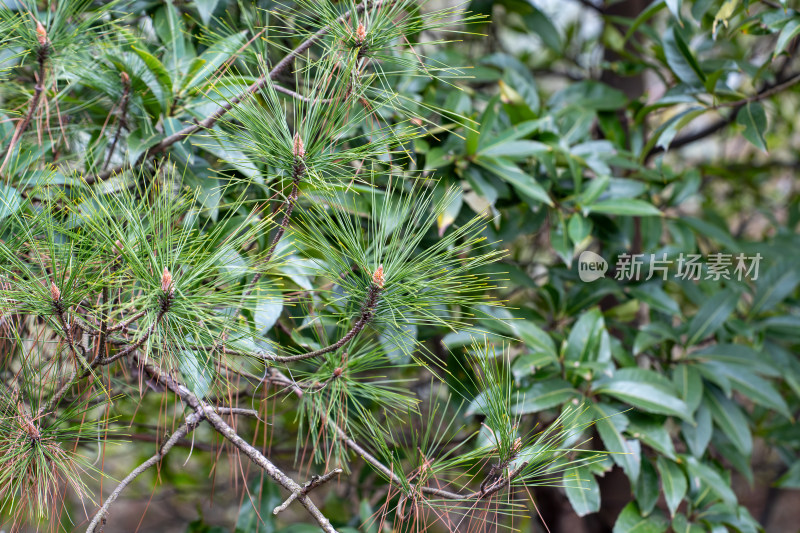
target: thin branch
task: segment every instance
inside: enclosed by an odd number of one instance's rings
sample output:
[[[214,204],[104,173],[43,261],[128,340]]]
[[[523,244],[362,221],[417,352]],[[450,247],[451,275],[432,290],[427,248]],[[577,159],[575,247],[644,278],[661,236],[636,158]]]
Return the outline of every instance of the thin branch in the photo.
[[[674,150],[703,139],[716,133],[734,122],[742,108],[749,103],[761,100],[774,95],[800,82],[800,72],[784,80],[773,85],[768,85],[756,94],[746,98],[732,102],[719,104],[710,109],[717,109],[728,107],[732,108],[731,113],[727,116],[707,126],[696,132],[684,135],[676,139],[669,144],[669,149]],[[665,148],[661,146],[654,146],[645,157],[645,161],[658,154],[665,151]]]
[[[339,349],[361,332],[372,319],[378,302],[382,286],[373,282],[370,286],[366,299],[362,307],[359,318],[350,331],[335,343],[323,348],[317,350],[296,355],[286,356],[282,356],[267,354],[263,354],[262,358],[268,361],[284,363],[314,358]]]
[[[291,493],[300,493],[296,498],[306,509],[324,531],[328,533],[337,533],[330,522],[310,499],[307,495],[301,493],[302,487],[288,476],[258,450],[246,441],[231,427],[225,422],[213,406],[199,399],[188,389],[151,362],[139,361],[143,369],[154,378],[176,394],[199,415],[206,419],[215,430],[237,448],[270,477]]]
[[[301,491],[292,493],[285,501],[273,510],[273,514],[276,515],[284,510],[296,499],[300,496],[308,494],[312,490],[322,485],[343,472],[342,468],[337,468],[321,476],[312,476],[311,480],[306,483],[302,488]]]
[[[37,59],[39,67],[38,72],[38,76],[34,88],[34,92],[29,105],[28,111],[23,119],[17,126],[13,134],[5,155],[2,165],[0,165],[0,175],[3,171],[9,161],[15,146],[23,134],[28,128],[33,116],[40,105],[42,92],[44,91],[44,79],[46,71],[46,61],[51,51],[51,46],[46,34],[46,32],[40,34],[41,23],[37,22],[37,34],[39,34],[39,45],[37,53]]]
[[[121,81],[123,85],[123,91],[121,99],[120,112],[120,116],[116,131],[111,145],[105,162],[103,166],[104,171],[107,169],[120,137],[123,127],[126,123],[127,113],[131,86],[130,85],[130,78],[125,72],[121,72]]]
[[[110,507],[123,491],[136,477],[161,461],[171,448],[198,426],[204,418],[202,413],[190,413],[186,418],[185,424],[175,431],[159,450],[155,454],[140,465],[124,478],[106,500],[103,505],[94,516],[92,520],[87,528],[86,533],[94,533],[97,527],[101,522],[105,525],[105,517]]]

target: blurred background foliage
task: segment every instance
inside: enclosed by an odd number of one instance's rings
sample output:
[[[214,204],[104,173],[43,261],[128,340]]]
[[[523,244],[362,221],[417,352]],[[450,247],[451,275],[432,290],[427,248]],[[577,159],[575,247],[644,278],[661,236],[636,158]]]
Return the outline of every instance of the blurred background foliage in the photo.
[[[654,0],[475,0],[459,5],[476,18],[457,35],[435,29],[394,37],[418,46],[402,59],[415,72],[386,73],[383,83],[397,91],[403,102],[364,116],[358,130],[340,133],[354,139],[378,126],[425,128],[402,147],[411,157],[388,161],[400,176],[422,174],[439,180],[431,188],[435,197],[454,196],[418,245],[425,250],[479,214],[489,220],[483,236],[505,258],[479,269],[505,280],[491,295],[507,305],[482,307],[471,327],[453,331],[427,319],[406,325],[404,334],[378,335],[377,344],[392,357],[380,370],[396,387],[432,397],[431,374],[414,360],[445,361],[447,387],[465,402],[446,414],[479,428],[486,396],[470,363],[476,329],[501,353],[508,352],[515,393],[511,411],[528,429],[554,421],[565,408],[584,403],[590,448],[612,452],[603,461],[576,466],[547,486],[514,489],[525,510],[506,516],[489,509],[465,531],[513,527],[523,531],[604,532],[795,531],[800,520],[800,430],[795,419],[800,409],[800,206],[798,114],[800,6],[790,0]],[[112,6],[114,26],[97,32],[98,43],[76,43],[55,58],[44,94],[48,109],[6,163],[0,220],[9,216],[41,173],[66,188],[100,171],[135,160],[184,125],[201,119],[256,79],[233,66],[242,54],[270,63],[298,44],[303,36],[263,29],[277,3],[210,0],[151,2],[141,0]],[[281,501],[276,487],[254,475],[248,491],[224,478],[239,467],[234,460],[219,459],[212,479],[183,466],[187,452],[178,451],[164,460],[154,497],[150,471],[123,509],[130,520],[111,520],[106,531],[131,531],[146,509],[142,530],[205,533],[269,531],[305,532],[301,514],[273,519],[271,509]],[[268,166],[215,125],[218,134],[176,143],[154,156],[181,187],[197,192],[196,223],[236,218],[225,208],[243,195],[263,202],[285,186]],[[310,311],[295,295],[323,283],[311,266],[319,259],[301,238],[280,244],[288,259],[266,273],[277,296],[254,311],[274,342],[313,349],[320,346]],[[327,491],[323,509],[340,529],[377,532],[385,482],[357,460],[343,488]],[[31,95],[31,73],[17,67],[36,63],[21,47],[4,45],[0,51],[0,138],[5,146]],[[269,425],[252,428],[270,434],[273,458],[306,465],[311,450],[293,445],[306,420],[298,415],[297,399],[272,399]],[[757,276],[717,278],[707,265],[710,254],[761,256]],[[156,424],[161,398],[146,396],[136,405],[118,407],[135,421],[129,432]],[[589,249],[610,263],[606,277],[589,283],[580,281],[578,256]],[[127,444],[110,453],[118,476],[152,452]],[[700,280],[677,277],[680,257],[703,256]],[[626,277],[617,260],[624,254],[645,254],[638,280]],[[667,278],[648,276],[651,258],[671,260]],[[129,175],[94,184],[101,192],[127,186]],[[364,390],[365,404],[388,402],[386,389]],[[368,213],[374,202],[354,195],[352,211]],[[308,402],[337,402],[334,386]],[[287,69],[276,81],[291,88],[299,76]],[[199,446],[192,461],[214,461],[216,456]],[[323,382],[337,363],[307,375]],[[300,204],[314,203],[313,185],[308,185]],[[314,435],[308,445],[336,445]],[[421,6],[423,11],[448,4],[440,0]],[[194,508],[196,494],[214,497]]]

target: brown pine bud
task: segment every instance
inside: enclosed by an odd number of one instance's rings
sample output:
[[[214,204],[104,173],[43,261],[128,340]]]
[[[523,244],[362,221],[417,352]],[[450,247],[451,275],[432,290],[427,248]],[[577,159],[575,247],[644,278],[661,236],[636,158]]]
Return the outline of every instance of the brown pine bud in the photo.
[[[48,43],[48,37],[46,29],[40,21],[36,20],[36,33],[38,41],[41,46],[46,46]]]
[[[121,80],[124,85],[129,85],[130,81],[130,79],[129,75],[125,72],[121,72],[120,75]]]
[[[61,293],[59,289],[54,282],[51,282],[50,291],[52,300],[55,302],[59,302],[61,299]]]
[[[375,285],[380,288],[384,288],[385,281],[383,265],[381,264],[375,271],[373,275],[372,280]]]
[[[357,44],[362,44],[366,39],[366,29],[363,23],[359,23],[359,24],[356,31],[356,40]]]
[[[338,367],[334,369],[333,373],[333,377],[336,378],[337,378],[341,376],[343,372],[343,369],[340,367]]]
[[[164,293],[172,293],[172,285],[173,279],[172,275],[168,269],[165,266],[161,278],[161,288]]]
[[[304,158],[305,154],[304,144],[302,139],[300,136],[299,132],[297,132],[294,137],[293,142],[293,149],[292,151],[293,155],[296,159],[300,159]]]

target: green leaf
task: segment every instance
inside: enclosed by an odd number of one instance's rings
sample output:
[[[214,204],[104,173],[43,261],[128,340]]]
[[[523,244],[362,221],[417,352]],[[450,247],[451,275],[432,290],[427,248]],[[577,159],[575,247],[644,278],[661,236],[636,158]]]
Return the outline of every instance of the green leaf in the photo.
[[[193,4],[198,11],[198,13],[204,25],[208,25],[212,14],[216,8],[219,0],[194,0]]]
[[[636,216],[661,216],[662,212],[650,203],[639,199],[610,199],[584,206],[587,212],[599,213],[615,215]]]
[[[783,261],[769,269],[764,276],[760,276],[756,283],[756,291],[750,311],[750,315],[753,316],[763,311],[770,311],[793,292],[800,281],[800,272],[795,265],[788,261]]]
[[[641,465],[640,445],[638,441],[625,439],[622,433],[627,425],[627,421],[614,409],[606,405],[597,404],[593,406],[597,414],[595,425],[607,451],[611,452],[611,459],[626,472],[632,486],[635,485],[639,477]],[[619,423],[616,419],[625,420],[624,424]]]
[[[755,374],[755,369],[753,365],[713,361],[702,364],[707,375],[722,376],[739,392],[743,394],[756,403],[780,413],[787,418],[792,418],[785,400],[770,382]]]
[[[725,479],[713,468],[706,463],[702,463],[692,456],[681,456],[681,460],[687,465],[690,483],[694,490],[700,490],[701,484],[705,486],[720,497],[725,504],[732,505],[736,505],[736,497],[730,486],[730,482]]]
[[[581,315],[572,327],[567,342],[567,347],[565,353],[565,360],[574,363],[601,360],[600,355],[603,344],[608,345],[609,341],[604,319],[598,308],[593,308]]]
[[[599,111],[616,111],[626,106],[627,98],[623,92],[597,81],[582,81],[572,84],[553,95],[548,105],[556,109],[572,106]]]
[[[738,302],[739,298],[738,293],[728,290],[724,290],[716,293],[705,302],[694,316],[689,324],[687,336],[686,346],[691,346],[696,344],[716,332],[728,318],[734,310]]]
[[[705,80],[705,75],[693,54],[679,32],[678,32],[674,26],[666,30],[662,38],[662,44],[667,63],[670,68],[681,81],[690,84],[702,84]]]
[[[567,497],[574,510],[578,516],[584,516],[591,513],[596,512],[600,509],[600,491],[599,486],[595,478],[590,469],[586,466],[580,466],[565,470],[562,481]]]
[[[551,147],[543,143],[530,140],[519,140],[515,141],[510,141],[500,144],[494,144],[478,153],[483,156],[498,157],[506,157],[515,161],[527,159],[528,157],[537,156],[552,151]]]
[[[660,492],[658,475],[650,460],[643,454],[642,459],[640,475],[634,490],[637,504],[643,516],[649,515],[653,510],[657,504]]]
[[[217,69],[221,66],[244,44],[246,37],[246,30],[241,32],[231,35],[214,43],[199,56],[193,60],[189,67],[189,73],[185,78],[183,82],[182,90],[188,90],[208,81]]]
[[[542,40],[545,45],[556,52],[560,52],[562,48],[562,44],[561,37],[557,29],[548,16],[531,4],[531,12],[522,15],[522,17],[527,27]]]
[[[693,414],[701,402],[704,388],[701,375],[693,365],[681,364],[675,367],[673,371],[672,378],[675,387],[686,404],[689,408],[689,412]]]
[[[148,134],[144,129],[136,129],[129,134],[127,138],[128,152],[128,158],[129,162],[135,162],[145,151],[159,143],[164,137],[162,134],[156,133]]]
[[[645,411],[653,413],[675,416],[688,421],[693,421],[685,403],[678,397],[672,386],[667,379],[652,371],[643,369],[628,368],[619,370],[611,377],[596,382],[594,388],[595,392],[613,397]]]
[[[539,328],[536,324],[529,320],[513,320],[508,323],[514,332],[526,345],[531,350],[536,353],[541,353],[546,355],[551,359],[555,361],[558,357],[555,344],[553,340],[548,333]]]
[[[249,490],[246,494],[239,511],[235,527],[234,533],[251,533],[256,531],[266,533],[274,533],[275,527],[273,509],[282,503],[281,496],[276,484],[268,478],[260,476],[255,476]]]
[[[538,115],[540,108],[540,99],[535,85],[532,79],[527,77],[512,69],[507,69],[500,83],[501,93],[504,97],[504,101],[509,101],[516,105],[524,105],[528,107],[532,113]]]
[[[715,423],[728,437],[740,453],[746,456],[750,455],[752,451],[752,436],[750,431],[748,418],[745,416],[740,407],[731,400],[727,398],[718,390],[712,388],[706,391],[705,397]]]
[[[737,123],[745,128],[742,134],[745,138],[762,151],[767,152],[767,147],[764,135],[767,128],[767,118],[766,113],[762,104],[758,102],[748,102],[739,112],[737,116]]]
[[[580,397],[580,393],[568,382],[564,380],[555,378],[535,382],[529,387],[520,391],[517,401],[512,407],[512,414],[527,414],[536,412],[555,407],[573,399]]]
[[[160,60],[145,50],[132,46],[131,47],[134,53],[144,62],[148,69],[154,74],[155,78],[158,83],[161,90],[157,93],[162,97],[159,100],[163,112],[166,112],[171,106],[173,98],[173,81],[170,74]]]
[[[665,499],[671,515],[673,518],[677,509],[686,494],[688,487],[688,483],[685,474],[678,464],[666,458],[659,456],[657,459],[657,467],[661,478]]]
[[[667,7],[676,20],[682,25],[681,17],[680,12],[682,4],[682,0],[666,0]]]
[[[182,379],[188,388],[199,398],[204,398],[208,393],[214,380],[214,370],[209,360],[203,360],[202,352],[193,352],[180,350],[178,360],[178,365]]]
[[[793,39],[800,33],[800,17],[797,16],[788,21],[783,27],[776,42],[775,49],[772,56],[776,56],[782,53]]]
[[[683,436],[691,454],[696,457],[702,457],[710,441],[713,432],[713,428],[711,412],[705,404],[701,404],[695,414],[695,423],[683,422],[681,427]]]
[[[17,212],[22,204],[22,195],[14,188],[7,184],[0,184],[0,220],[1,220]]]
[[[485,156],[477,159],[477,163],[503,180],[511,184],[521,193],[534,200],[544,203],[549,206],[553,205],[551,200],[548,194],[542,186],[531,176],[523,171],[511,161],[500,158],[489,157]]]
[[[785,489],[800,489],[800,460],[795,460],[787,472],[776,482],[776,486]]]
[[[256,331],[261,335],[265,335],[275,325],[283,310],[283,301],[282,294],[277,290],[271,287],[259,287],[257,290],[258,301],[255,308],[254,319]]]
[[[668,528],[668,522],[659,513],[655,513],[649,516],[643,516],[635,502],[629,502],[623,509],[617,519],[613,529],[613,533],[664,533]]]

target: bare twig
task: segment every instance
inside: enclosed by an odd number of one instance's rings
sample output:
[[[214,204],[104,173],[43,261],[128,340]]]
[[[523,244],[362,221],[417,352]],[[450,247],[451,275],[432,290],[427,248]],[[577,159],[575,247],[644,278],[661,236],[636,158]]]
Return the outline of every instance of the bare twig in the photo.
[[[302,487],[288,476],[258,450],[246,441],[231,427],[225,422],[213,406],[199,399],[188,389],[151,362],[139,361],[145,371],[149,374],[158,382],[164,385],[176,394],[199,415],[206,419],[213,428],[266,473],[270,477],[291,493],[300,493],[295,499],[302,504],[323,530],[329,533],[337,533],[330,522],[315,505],[308,496],[302,493]]]
[[[284,510],[296,499],[301,495],[305,495],[312,490],[322,485],[343,472],[342,468],[337,468],[321,476],[312,476],[311,480],[306,483],[299,492],[294,492],[281,504],[272,511],[275,516]]]
[[[171,448],[192,431],[201,423],[204,417],[202,413],[190,413],[186,418],[186,422],[177,430],[176,430],[164,444],[155,454],[140,465],[130,473],[120,482],[95,515],[87,528],[86,533],[94,533],[97,527],[101,522],[105,523],[105,517],[110,507],[123,491],[136,477],[161,461]]]

